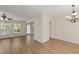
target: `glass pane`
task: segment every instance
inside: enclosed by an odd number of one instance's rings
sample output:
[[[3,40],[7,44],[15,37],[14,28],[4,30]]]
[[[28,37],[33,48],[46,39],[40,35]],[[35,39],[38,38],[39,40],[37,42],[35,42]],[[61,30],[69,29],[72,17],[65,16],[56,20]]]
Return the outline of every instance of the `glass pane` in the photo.
[[[11,23],[5,22],[1,22],[1,35],[5,35],[10,34],[11,28]]]
[[[14,23],[13,26],[13,32],[20,32],[21,30],[21,24],[18,24]]]

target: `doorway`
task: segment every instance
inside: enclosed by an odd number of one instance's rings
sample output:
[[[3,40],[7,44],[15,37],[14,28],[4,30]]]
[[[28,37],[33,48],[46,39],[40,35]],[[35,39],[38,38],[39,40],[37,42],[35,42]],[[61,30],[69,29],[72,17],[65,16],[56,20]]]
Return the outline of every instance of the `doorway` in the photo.
[[[30,42],[34,40],[34,23],[32,22],[28,23],[27,24],[27,41]]]
[[[52,26],[53,27],[52,21],[49,21],[49,39],[52,39],[52,33],[53,35],[52,31],[53,32]]]

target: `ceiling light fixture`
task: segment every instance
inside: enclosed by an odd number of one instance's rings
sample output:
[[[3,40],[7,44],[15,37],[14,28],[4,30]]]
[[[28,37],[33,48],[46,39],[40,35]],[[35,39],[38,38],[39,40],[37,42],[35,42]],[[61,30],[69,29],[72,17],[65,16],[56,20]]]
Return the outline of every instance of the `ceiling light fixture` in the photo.
[[[11,20],[13,19],[7,18],[6,14],[3,13],[3,14],[0,19],[1,20]]]
[[[78,20],[79,22],[78,16],[74,9],[75,5],[72,5],[73,10],[72,13],[72,17],[68,16],[66,16],[66,19],[73,23],[77,22]]]

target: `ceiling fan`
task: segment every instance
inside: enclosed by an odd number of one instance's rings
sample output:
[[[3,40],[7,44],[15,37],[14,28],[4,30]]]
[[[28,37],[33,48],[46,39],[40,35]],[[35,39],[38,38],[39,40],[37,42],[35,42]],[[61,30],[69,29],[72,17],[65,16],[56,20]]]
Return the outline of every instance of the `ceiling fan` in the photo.
[[[11,22],[12,19],[7,17],[5,13],[3,13],[0,20],[10,20]]]

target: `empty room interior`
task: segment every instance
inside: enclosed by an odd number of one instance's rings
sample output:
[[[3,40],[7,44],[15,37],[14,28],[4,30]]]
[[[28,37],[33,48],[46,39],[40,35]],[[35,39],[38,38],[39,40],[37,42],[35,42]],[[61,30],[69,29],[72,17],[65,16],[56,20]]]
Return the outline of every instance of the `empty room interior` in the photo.
[[[79,52],[79,6],[77,5],[0,5],[0,54],[78,54]]]

